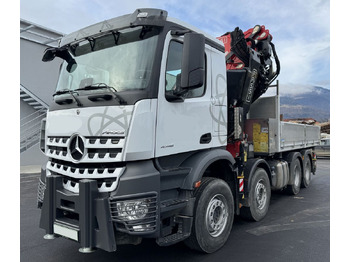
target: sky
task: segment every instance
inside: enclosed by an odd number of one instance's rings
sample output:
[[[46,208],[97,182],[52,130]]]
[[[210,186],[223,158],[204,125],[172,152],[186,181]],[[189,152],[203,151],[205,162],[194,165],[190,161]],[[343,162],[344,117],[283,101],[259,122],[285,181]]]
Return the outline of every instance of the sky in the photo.
[[[295,94],[312,90],[312,86],[319,86],[330,89],[330,5],[329,0],[277,0],[261,1],[222,0],[210,1],[188,0],[184,1],[174,0],[135,0],[131,1],[109,0],[20,0],[20,18],[24,19],[65,34],[73,32],[79,29],[107,19],[134,12],[136,8],[148,7],[168,10],[168,15],[193,25],[214,36],[219,36],[229,31],[233,31],[238,26],[244,31],[258,24],[263,25],[270,30],[281,65],[281,73],[279,77],[281,89],[281,93],[290,94]]]

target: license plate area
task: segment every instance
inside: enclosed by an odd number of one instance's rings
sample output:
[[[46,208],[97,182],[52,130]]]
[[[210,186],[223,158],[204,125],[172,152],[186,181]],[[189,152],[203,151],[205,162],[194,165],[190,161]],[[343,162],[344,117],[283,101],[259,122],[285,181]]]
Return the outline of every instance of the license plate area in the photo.
[[[54,233],[62,236],[73,240],[78,241],[79,230],[75,228],[67,226],[62,224],[54,223],[53,230],[54,228]]]

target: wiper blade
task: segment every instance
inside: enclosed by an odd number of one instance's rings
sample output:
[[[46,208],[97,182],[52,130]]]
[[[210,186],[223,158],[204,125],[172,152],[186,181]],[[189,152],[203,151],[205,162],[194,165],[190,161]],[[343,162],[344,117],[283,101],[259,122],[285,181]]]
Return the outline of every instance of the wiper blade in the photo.
[[[61,89],[63,90],[59,90],[54,93],[53,96],[64,94],[68,93],[72,90],[66,89]]]
[[[83,106],[83,105],[80,101],[80,100],[73,94],[78,92],[68,89],[61,89],[63,90],[59,90],[53,94],[53,96],[65,94],[70,94],[73,98],[77,104],[79,106]]]
[[[108,84],[102,83],[97,83],[99,84],[95,84],[89,85],[81,88],[75,89],[78,90],[91,90],[102,89],[106,89],[113,95],[115,99],[118,99],[120,104],[127,104],[127,103],[118,93],[117,95],[117,90],[113,87],[106,85]]]

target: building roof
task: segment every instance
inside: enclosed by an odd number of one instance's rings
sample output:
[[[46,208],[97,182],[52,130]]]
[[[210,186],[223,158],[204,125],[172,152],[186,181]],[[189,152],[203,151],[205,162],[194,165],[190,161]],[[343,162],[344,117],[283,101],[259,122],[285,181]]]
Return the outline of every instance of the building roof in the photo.
[[[44,27],[33,23],[23,19],[20,19],[20,38],[50,47],[58,47],[59,40],[64,36],[64,34]]]

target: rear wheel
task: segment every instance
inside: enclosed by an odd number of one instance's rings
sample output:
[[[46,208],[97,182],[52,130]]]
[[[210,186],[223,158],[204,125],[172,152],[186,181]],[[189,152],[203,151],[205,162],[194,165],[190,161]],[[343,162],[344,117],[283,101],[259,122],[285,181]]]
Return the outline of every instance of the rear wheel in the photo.
[[[287,187],[287,191],[289,194],[296,195],[300,192],[300,189],[302,177],[302,171],[300,162],[298,158],[296,156],[292,161],[290,165],[290,183]]]
[[[302,187],[305,188],[309,187],[311,180],[311,161],[308,155],[305,156],[304,167],[304,171],[303,178],[301,184]]]
[[[207,253],[211,253],[216,251],[224,245],[231,231],[234,215],[234,201],[231,190],[227,184],[227,183],[220,179],[204,177],[202,181],[201,186],[194,191],[194,194],[196,198],[194,212],[194,216],[191,234],[189,238],[185,240],[185,244],[192,249],[193,249]]]
[[[250,192],[249,199],[249,207],[241,207],[241,216],[249,220],[259,221],[263,219],[266,215],[268,211],[271,195],[271,191],[270,182],[267,174],[265,170],[259,167],[255,172],[250,184],[249,191]]]

